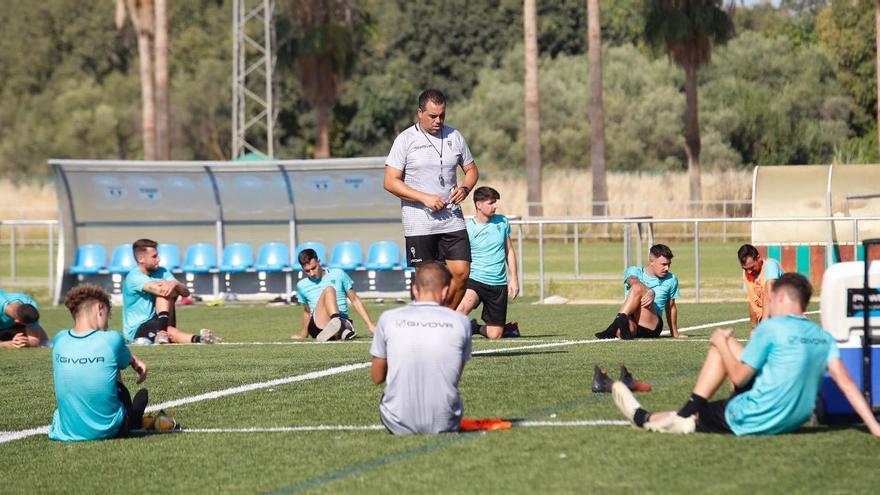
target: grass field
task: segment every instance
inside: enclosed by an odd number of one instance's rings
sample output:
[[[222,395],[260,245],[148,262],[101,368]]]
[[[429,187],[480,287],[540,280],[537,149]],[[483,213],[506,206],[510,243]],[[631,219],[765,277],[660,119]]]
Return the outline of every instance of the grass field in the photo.
[[[766,438],[739,438],[698,434],[684,437],[652,434],[617,425],[595,426],[518,427],[501,432],[398,438],[381,431],[339,431],[178,433],[77,444],[58,444],[41,434],[0,444],[0,493],[253,493],[705,493],[872,493],[880,483],[880,472],[874,468],[880,445],[861,428],[806,428],[798,433]],[[184,428],[255,428],[328,425],[377,425],[381,387],[373,386],[366,366],[344,372],[337,367],[369,362],[369,335],[362,334],[353,342],[322,344],[287,344],[287,337],[299,318],[300,307],[272,308],[254,305],[231,305],[215,308],[199,306],[180,309],[183,328],[211,327],[232,345],[140,347],[132,348],[151,368],[147,383],[153,404],[285,377],[300,377],[291,382],[170,408]],[[688,394],[705,353],[712,328],[691,331],[687,340],[593,342],[592,334],[615,312],[613,306],[534,306],[527,299],[511,305],[511,318],[520,321],[524,337],[497,342],[475,341],[476,354],[465,369],[461,387],[467,416],[557,421],[621,419],[608,394],[592,394],[589,387],[593,362],[615,371],[620,362],[654,386],[654,392],[639,395],[647,409],[677,409]],[[0,431],[14,431],[48,425],[54,406],[49,349],[0,352]],[[745,314],[744,304],[680,304],[681,326],[688,327],[739,318]],[[60,309],[44,309],[42,322],[48,330],[66,327],[70,318]],[[373,317],[392,306],[368,305]],[[126,370],[125,383],[134,391],[134,375]],[[738,336],[747,337],[747,325],[734,325]],[[119,314],[114,314],[113,325],[119,327]]]

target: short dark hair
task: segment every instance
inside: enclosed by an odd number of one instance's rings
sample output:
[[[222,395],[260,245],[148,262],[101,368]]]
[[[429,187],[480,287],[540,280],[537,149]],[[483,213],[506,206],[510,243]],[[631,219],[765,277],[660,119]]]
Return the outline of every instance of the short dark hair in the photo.
[[[20,303],[15,311],[15,319],[20,323],[27,325],[31,324],[39,320],[40,316],[38,309],[33,305],[25,303]]]
[[[775,280],[772,287],[772,291],[786,290],[790,298],[799,301],[802,310],[806,310],[811,298],[813,290],[812,285],[806,277],[796,272],[789,272],[784,274]]]
[[[438,292],[444,288],[449,286],[451,281],[451,275],[446,266],[436,262],[427,262],[416,267],[414,284],[421,290],[429,292]]]
[[[75,287],[68,292],[65,298],[64,303],[74,318],[84,307],[87,302],[97,302],[105,305],[108,309],[111,308],[111,302],[108,294],[103,288],[93,285],[86,284]]]
[[[740,264],[743,264],[747,258],[752,258],[754,261],[760,254],[756,247],[750,244],[743,244],[738,250],[737,254]]]
[[[474,190],[473,197],[474,202],[492,200],[499,200],[500,196],[499,192],[493,188],[486,186],[481,186]]]
[[[136,259],[139,254],[144,253],[148,248],[152,248],[156,249],[158,247],[158,243],[150,239],[143,238],[135,241],[132,245],[133,253]]]
[[[306,248],[301,251],[298,256],[298,260],[300,265],[304,265],[314,259],[318,259],[317,253],[314,249],[310,248]]]
[[[663,244],[656,244],[651,247],[649,251],[650,255],[654,258],[665,257],[669,260],[673,260],[673,254],[670,248]]]
[[[426,89],[419,94],[418,101],[418,108],[423,111],[426,109],[426,106],[429,100],[430,101],[435,104],[440,105],[446,105],[446,97],[440,90],[434,89]]]

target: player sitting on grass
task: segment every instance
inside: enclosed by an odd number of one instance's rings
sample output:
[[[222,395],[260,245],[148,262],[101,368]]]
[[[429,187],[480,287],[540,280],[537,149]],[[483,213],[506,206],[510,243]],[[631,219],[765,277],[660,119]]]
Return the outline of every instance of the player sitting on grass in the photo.
[[[352,340],[356,335],[353,323],[347,312],[347,298],[351,301],[352,306],[367,324],[371,333],[375,333],[375,327],[364,305],[353,288],[353,280],[342,270],[337,268],[323,269],[314,249],[305,249],[299,253],[298,259],[306,276],[297,283],[296,288],[297,298],[304,308],[301,333],[292,335],[292,339],[304,339],[310,336],[321,342],[332,340]]]
[[[462,402],[458,386],[465,362],[471,357],[471,336],[467,317],[442,305],[448,294],[451,277],[446,268],[434,261],[417,266],[412,289],[415,301],[405,307],[386,311],[380,316],[370,352],[373,357],[371,373],[374,384],[386,383],[380,406],[380,420],[390,432],[397,435],[442,433],[459,431],[463,412]]]
[[[677,309],[675,301],[679,296],[679,283],[677,278],[670,270],[673,254],[668,245],[656,244],[649,249],[649,264],[644,268],[632,266],[627,269],[624,275],[625,300],[616,317],[606,330],[595,334],[598,339],[611,339],[617,337],[623,339],[659,337],[663,329],[662,313],[667,310],[667,319],[673,338],[687,337],[679,333],[677,322]]]
[[[880,436],[880,428],[867,403],[853,382],[842,361],[834,338],[803,315],[813,291],[809,281],[798,273],[786,273],[777,280],[768,298],[769,319],[759,325],[745,348],[732,335],[731,330],[718,330],[711,336],[711,346],[690,398],[678,412],[651,413],[643,409],[626,386],[620,382],[614,382],[612,392],[616,405],[634,425],[653,431],[687,433],[696,431],[710,433],[731,433],[737,435],[779,434],[796,430],[810,418],[826,370],[873,435]],[[707,402],[721,386],[727,378],[735,388],[729,399]]]
[[[39,324],[40,317],[37,303],[28,295],[21,293],[9,293],[0,291],[0,348],[16,348],[44,346],[49,344],[49,338]]]
[[[768,316],[766,310],[768,297],[774,282],[783,272],[779,262],[771,258],[763,259],[757,249],[749,244],[744,244],[739,249],[737,255],[743,271],[743,280],[746,288],[752,330]]]
[[[471,247],[471,265],[466,294],[456,310],[466,315],[482,303],[483,307],[482,315],[485,325],[477,325],[476,320],[471,320],[472,331],[490,339],[499,339],[503,336],[519,336],[518,329],[511,328],[505,329],[508,301],[518,296],[519,290],[516,268],[516,257],[510,237],[511,231],[507,218],[496,214],[497,202],[500,198],[499,192],[490,187],[483,186],[476,189],[473,194],[476,216],[465,223]]]
[[[74,319],[74,328],[60,331],[55,337],[52,358],[55,395],[57,406],[48,434],[51,440],[72,441],[92,440],[127,436],[130,429],[140,429],[148,397],[146,389],[139,390],[132,401],[129,391],[119,380],[120,371],[130,366],[138,375],[137,385],[147,378],[147,366],[129,351],[121,335],[114,331],[107,331],[111,305],[109,297],[103,289],[89,285],[82,285],[69,290],[64,302]]]
[[[199,335],[193,335],[180,330],[176,325],[175,303],[178,297],[186,297],[190,295],[189,290],[166,269],[160,266],[156,242],[148,239],[139,239],[133,243],[133,251],[137,266],[127,274],[123,283],[123,324],[125,337],[128,341],[141,344],[194,343],[213,344],[223,341],[207,329],[202,329]]]

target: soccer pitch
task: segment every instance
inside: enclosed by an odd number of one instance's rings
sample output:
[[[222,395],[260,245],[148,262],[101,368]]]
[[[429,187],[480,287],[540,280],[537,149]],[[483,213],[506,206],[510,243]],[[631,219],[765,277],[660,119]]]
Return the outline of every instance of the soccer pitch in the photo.
[[[683,436],[651,434],[621,424],[595,425],[589,421],[622,420],[609,395],[589,391],[594,362],[616,377],[621,362],[655,391],[637,396],[649,410],[677,409],[690,392],[716,323],[748,316],[745,304],[679,304],[680,327],[710,326],[689,331],[689,340],[595,341],[593,333],[605,327],[617,308],[607,305],[538,306],[519,300],[511,305],[510,319],[519,321],[524,337],[493,342],[475,338],[473,359],[466,365],[461,385],[466,417],[496,417],[558,423],[554,426],[518,426],[506,431],[396,438],[382,429],[342,429],[335,426],[376,426],[382,388],[371,383],[368,370],[370,337],[364,326],[356,341],[324,344],[292,343],[287,338],[301,320],[301,306],[274,308],[257,305],[181,307],[178,318],[183,329],[212,328],[228,342],[218,346],[131,347],[151,368],[146,384],[152,404],[179,401],[168,409],[186,429],[229,429],[215,432],[183,432],[95,442],[63,444],[50,441],[44,433],[0,443],[2,493],[182,493],[645,493],[871,493],[880,485],[880,473],[875,467],[880,444],[861,427],[810,427],[786,436],[741,438],[701,434]],[[50,351],[42,349],[0,352],[0,436],[49,424],[54,406]],[[64,309],[46,308],[41,321],[50,334],[69,325],[70,318]],[[372,317],[396,305],[367,304]],[[748,323],[733,324],[740,339],[748,336]],[[125,384],[135,392],[134,372],[125,371]],[[311,427],[326,424],[328,430],[298,431],[290,427]],[[116,308],[110,327],[120,328],[120,308]],[[273,428],[280,431],[241,431]]]

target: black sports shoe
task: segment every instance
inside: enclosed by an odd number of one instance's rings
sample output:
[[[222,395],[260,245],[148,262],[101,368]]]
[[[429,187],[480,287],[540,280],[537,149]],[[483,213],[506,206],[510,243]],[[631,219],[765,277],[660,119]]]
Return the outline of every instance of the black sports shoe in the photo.
[[[608,375],[606,371],[602,370],[598,365],[594,365],[594,373],[591,388],[592,392],[597,393],[609,393],[614,382]]]
[[[470,321],[471,333],[473,335],[479,335],[480,333],[480,326],[476,319],[471,319]]]

